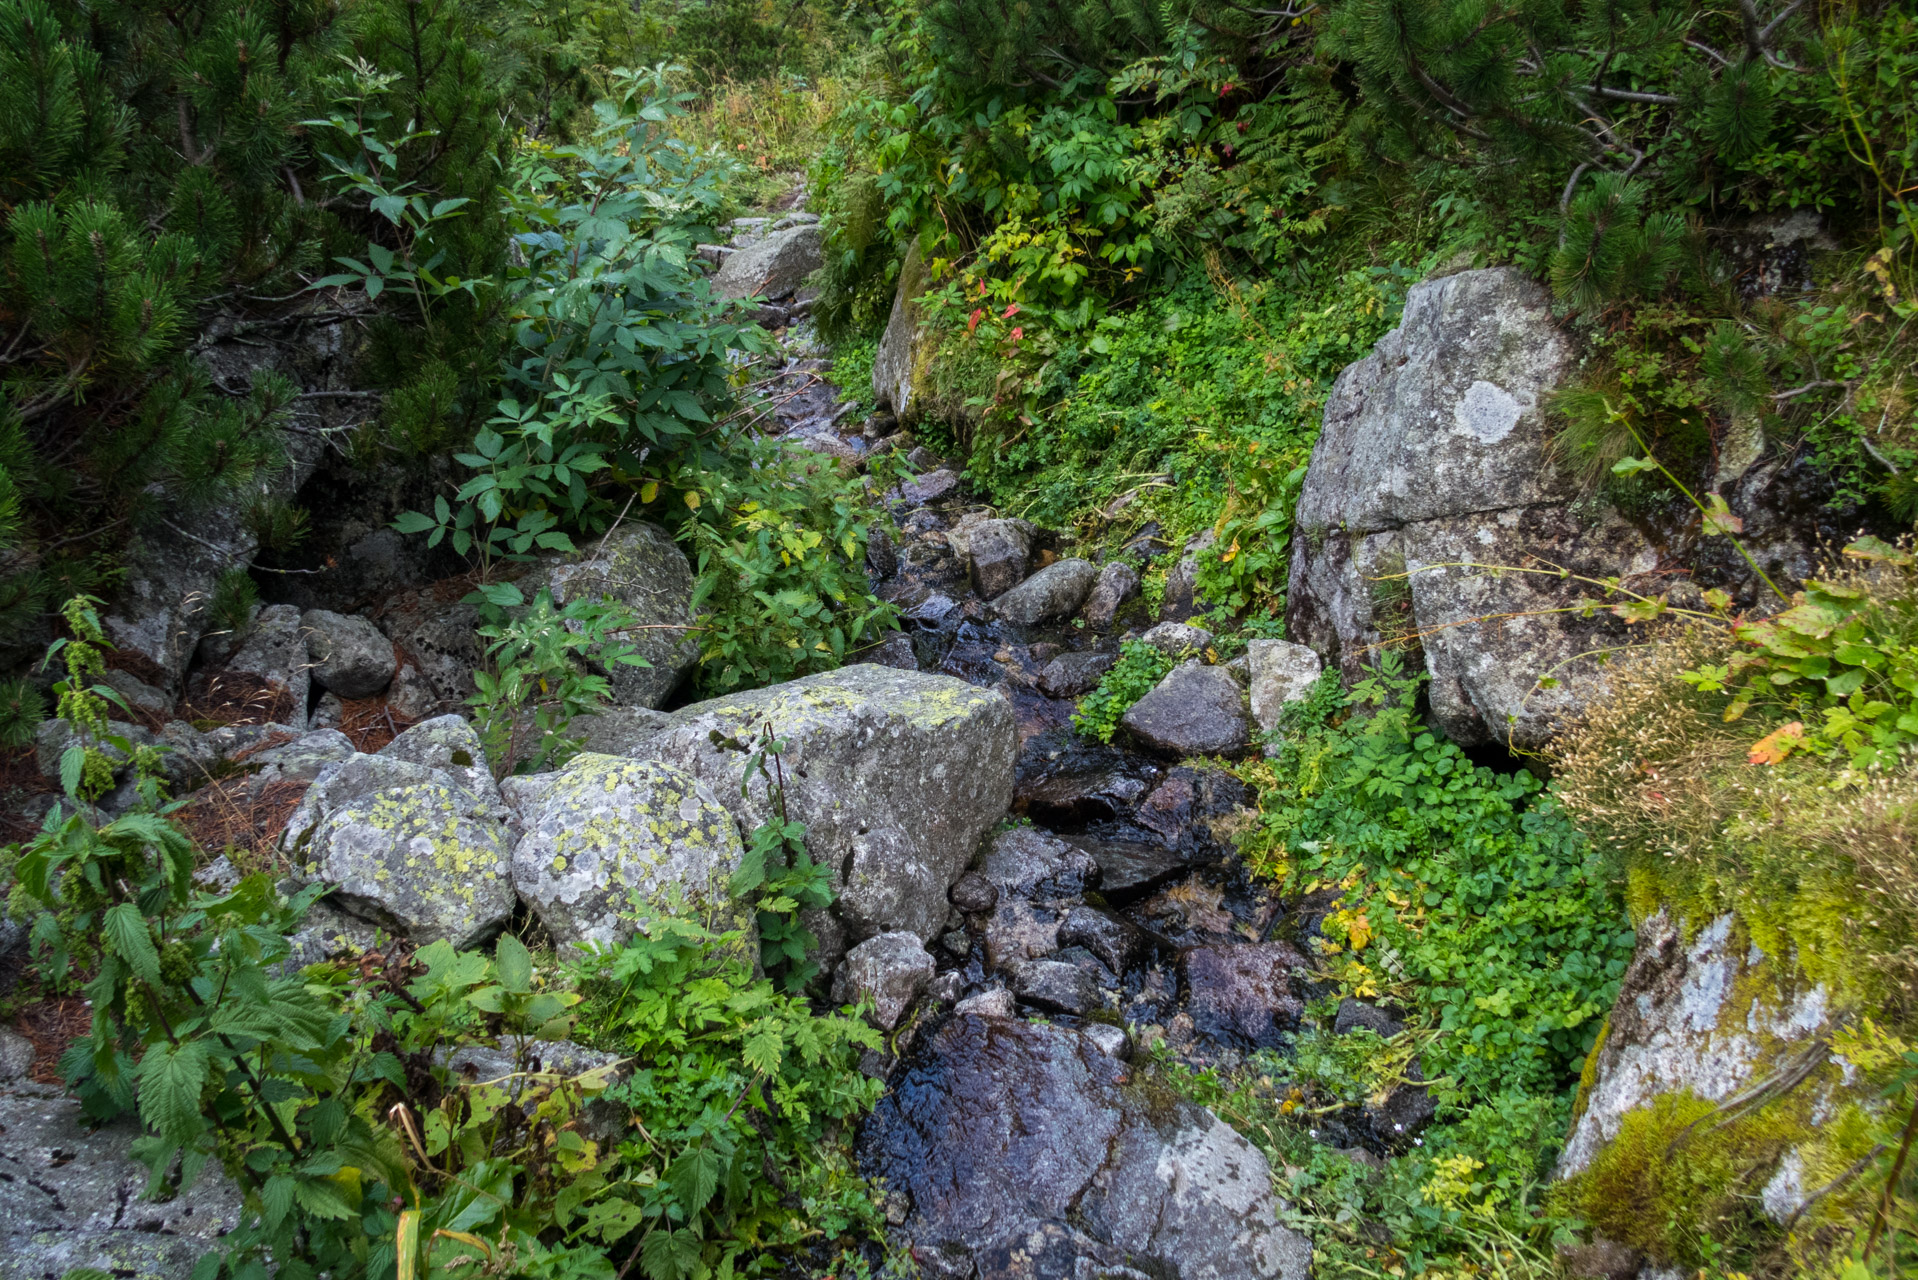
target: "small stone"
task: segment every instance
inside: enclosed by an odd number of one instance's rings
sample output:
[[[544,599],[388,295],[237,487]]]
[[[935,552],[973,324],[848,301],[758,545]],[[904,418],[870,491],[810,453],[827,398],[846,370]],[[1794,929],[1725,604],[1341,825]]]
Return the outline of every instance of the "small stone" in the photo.
[[[1035,529],[1028,521],[1014,519],[989,519],[971,529],[968,544],[970,574],[975,587],[981,597],[990,600],[1018,585],[1026,577]]]
[[[1111,628],[1120,609],[1139,594],[1141,587],[1139,575],[1132,566],[1115,560],[1103,567],[1081,611],[1081,616],[1089,627],[1097,631],[1105,631]]]
[[[269,748],[248,758],[247,764],[261,766],[261,775],[275,781],[312,781],[330,764],[346,760],[355,754],[355,749],[350,739],[336,729],[320,729],[308,733],[290,742]]]
[[[1252,715],[1262,731],[1270,732],[1276,728],[1285,705],[1308,698],[1319,678],[1323,666],[1317,654],[1305,646],[1278,640],[1253,640],[1248,643],[1247,661]]]
[[[299,618],[306,635],[306,649],[313,664],[312,677],[321,687],[347,699],[368,696],[387,688],[395,673],[396,664],[393,644],[369,619],[355,615],[346,615],[323,609],[309,609]]]
[[[998,617],[1020,626],[1036,626],[1046,622],[1063,620],[1077,613],[1092,589],[1099,571],[1089,562],[1082,559],[1070,558],[1060,560],[1038,571],[993,601],[991,607]]]
[[[971,936],[963,930],[951,930],[942,935],[941,944],[948,952],[957,957],[963,958],[970,953],[971,945]]]
[[[915,471],[923,474],[943,467],[943,460],[924,446],[916,446],[907,453],[906,463]]]
[[[1033,960],[1019,966],[1014,975],[1014,991],[1021,1001],[1058,1013],[1081,1015],[1101,1005],[1099,988],[1092,975],[1080,966],[1056,960]]]
[[[322,695],[317,704],[310,721],[310,727],[315,730],[340,728],[343,724],[345,713],[342,699],[335,693],[328,691]]]
[[[1080,697],[1094,689],[1103,676],[1117,661],[1117,655],[1087,651],[1063,654],[1053,659],[1041,670],[1038,680],[1040,690],[1049,697],[1067,699]]]
[[[943,1005],[952,1005],[959,1001],[963,994],[965,985],[963,977],[959,973],[950,971],[935,976],[927,988],[927,997]]]
[[[1058,950],[1057,931],[1060,913],[1053,908],[1034,905],[1023,900],[1003,899],[986,923],[984,942],[985,963],[988,970],[994,972],[1009,971],[1023,961],[1051,955]]]
[[[881,933],[851,949],[835,973],[831,997],[837,1004],[853,1004],[866,999],[872,1000],[871,1019],[880,1030],[893,1030],[918,994],[934,979],[935,963],[916,935],[904,932]]]
[[[133,711],[163,718],[172,712],[173,700],[163,691],[140,680],[131,673],[111,667],[100,675],[100,681],[122,695]]]
[[[1161,622],[1148,629],[1139,639],[1173,658],[1181,658],[1190,653],[1203,653],[1214,641],[1214,635],[1206,629],[1181,622]]]
[[[960,485],[959,476],[949,469],[941,468],[921,476],[916,480],[902,485],[899,491],[900,498],[908,506],[921,507],[942,501],[956,493]]]
[[[1086,850],[1034,827],[1020,825],[1002,833],[993,840],[984,865],[984,877],[1004,896],[1037,900],[1056,900],[1076,897],[1099,882],[1099,864]]]
[[[1073,908],[1061,923],[1057,936],[1061,945],[1082,947],[1114,973],[1121,973],[1130,965],[1145,941],[1143,931],[1114,913],[1089,906],[1082,905]]]
[[[967,1015],[1004,1018],[1015,1017],[1015,1005],[1012,992],[1004,988],[994,988],[959,1001],[954,1010],[955,1015]]]
[[[954,884],[949,892],[949,901],[962,912],[973,914],[991,911],[998,903],[999,891],[991,881],[977,872],[967,872]]]
[[[1207,754],[1234,754],[1243,751],[1250,741],[1242,688],[1224,671],[1193,659],[1174,669],[1151,691],[1127,711],[1121,722],[1123,727],[1148,748],[1176,757]]]
[[[1103,1053],[1112,1058],[1123,1060],[1130,1056],[1130,1041],[1125,1029],[1107,1023],[1091,1022],[1080,1028],[1082,1034]]]
[[[1160,614],[1161,621],[1184,622],[1205,609],[1205,603],[1197,594],[1196,583],[1199,555],[1216,544],[1216,535],[1208,529],[1188,540],[1181,558],[1167,574]]]
[[[867,567],[873,579],[880,581],[892,578],[898,572],[898,561],[897,550],[892,538],[885,528],[876,523],[868,528],[866,552]]]

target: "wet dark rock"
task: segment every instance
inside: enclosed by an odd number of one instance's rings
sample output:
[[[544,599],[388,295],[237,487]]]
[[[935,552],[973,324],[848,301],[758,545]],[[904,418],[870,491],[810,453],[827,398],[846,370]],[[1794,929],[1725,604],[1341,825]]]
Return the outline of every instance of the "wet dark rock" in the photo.
[[[902,485],[898,492],[899,499],[909,507],[923,507],[943,500],[954,495],[960,486],[959,478],[951,469],[939,468]]]
[[[1057,936],[1061,945],[1082,947],[1116,974],[1126,970],[1144,947],[1146,938],[1142,930],[1115,913],[1094,907],[1082,905],[1070,910],[1060,925]]]
[[[941,936],[941,944],[944,949],[956,957],[963,958],[969,954],[971,947],[971,936],[963,930],[952,930]]]
[[[958,909],[969,914],[983,913],[992,910],[997,904],[1000,890],[984,876],[976,872],[967,872],[954,884],[949,892],[949,900]]]
[[[910,638],[901,633],[894,633],[878,646],[859,655],[866,662],[908,671],[917,671],[918,665]]]
[[[880,525],[875,523],[868,528],[866,557],[868,568],[874,578],[882,580],[893,577],[898,572],[898,555],[890,534]]]
[[[1141,1273],[1197,1280],[1306,1280],[1310,1243],[1278,1224],[1269,1167],[1260,1153],[1205,1109],[1132,1080],[1128,1068],[1079,1030],[961,1014],[951,1019],[899,1076],[866,1125],[859,1147],[864,1170],[911,1200],[904,1228],[916,1260],[931,1274],[1005,1280]]]
[[[874,1002],[869,1016],[878,1029],[890,1031],[896,1026],[917,995],[933,980],[936,964],[914,933],[896,932],[879,934],[851,949],[834,974],[831,997],[836,1004],[851,1004],[867,998]]]
[[[908,621],[927,627],[938,627],[958,606],[955,600],[944,594],[934,593],[927,596],[923,601],[904,612],[903,617]]]
[[[944,1005],[951,1005],[960,1000],[964,991],[964,980],[961,974],[954,971],[936,975],[927,988],[927,998]]]
[[[1065,733],[1050,733],[1029,739],[1021,753],[1015,792],[1015,807],[1047,822],[1084,822],[1118,816],[1129,811],[1157,780],[1159,770],[1153,762],[1114,747],[1095,744]]]
[[[1081,1016],[1101,1004],[1099,985],[1094,976],[1084,967],[1055,959],[1036,959],[1018,966],[1014,974],[1014,991],[1019,1000],[1048,1011]]]
[[[965,542],[964,557],[968,563],[972,582],[980,597],[990,600],[1019,584],[1026,576],[1031,557],[1035,530],[1030,522],[1016,519],[987,519],[971,527]]]
[[[1063,654],[1051,660],[1039,674],[1039,689],[1048,696],[1056,698],[1076,698],[1090,692],[1104,675],[1117,661],[1117,655],[1090,651]]]
[[[1278,1047],[1281,1033],[1295,1027],[1305,1005],[1298,988],[1309,962],[1288,942],[1270,942],[1194,948],[1185,954],[1183,962],[1189,1010],[1198,1033],[1217,1041],[1263,1048]]]
[[[1140,593],[1141,585],[1139,575],[1130,565],[1117,561],[1106,564],[1102,569],[1080,613],[1089,628],[1102,632],[1111,628],[1120,609]]]
[[[1227,672],[1194,660],[1175,668],[1154,689],[1127,711],[1121,722],[1123,727],[1148,748],[1169,755],[1236,754],[1250,744],[1243,690]]]
[[[1160,845],[1139,841],[1084,836],[1080,839],[1098,864],[1100,871],[1100,893],[1110,904],[1123,905],[1143,897],[1186,872],[1189,865],[1176,852]]]
[[[1181,559],[1167,574],[1160,614],[1161,621],[1184,622],[1196,614],[1204,611],[1208,606],[1197,594],[1196,585],[1198,555],[1216,544],[1216,537],[1210,529],[1188,540]]]
[[[1236,814],[1253,800],[1246,785],[1224,769],[1178,766],[1168,771],[1164,780],[1134,811],[1133,820],[1160,835],[1188,856],[1197,856],[1224,842],[1215,835],[1213,822]]]
[[[1404,1030],[1403,1021],[1378,1006],[1349,997],[1342,1000],[1334,1020],[1333,1031],[1341,1035],[1360,1028],[1371,1030],[1383,1038],[1390,1038]]]
[[[1073,898],[1099,883],[1101,866],[1088,851],[1037,828],[1020,826],[1002,833],[993,840],[983,868],[984,877],[998,889],[1002,900],[1008,897],[1042,901]]]
[[[1077,613],[1092,589],[1098,571],[1089,561],[1069,557],[1045,567],[993,601],[992,610],[996,616],[1020,626],[1033,626],[1066,619]]]
[[[1388,1143],[1410,1140],[1429,1126],[1436,1114],[1436,1103],[1425,1086],[1420,1082],[1423,1078],[1416,1059],[1408,1068],[1405,1074],[1412,1083],[1397,1083],[1383,1100],[1368,1101],[1364,1109],[1366,1118],[1381,1141]]]

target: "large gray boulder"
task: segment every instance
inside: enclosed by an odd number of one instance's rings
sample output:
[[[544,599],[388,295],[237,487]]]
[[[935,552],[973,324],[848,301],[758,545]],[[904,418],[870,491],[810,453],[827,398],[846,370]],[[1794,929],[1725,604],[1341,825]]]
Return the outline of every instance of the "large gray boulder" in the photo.
[[[1244,750],[1250,742],[1244,692],[1232,675],[1221,666],[1208,666],[1196,658],[1179,665],[1127,711],[1120,721],[1123,728],[1151,750],[1175,757],[1212,754],[1233,754]]]
[[[744,852],[732,816],[718,804],[710,787],[684,770],[665,763],[587,753],[575,757],[521,811],[523,831],[512,853],[512,881],[520,896],[561,946],[621,946],[654,917],[693,914],[713,922],[716,929],[749,927],[751,915],[733,902],[728,883]]]
[[[398,758],[360,754],[323,769],[288,822],[280,844],[294,864],[296,878],[332,885],[329,901],[339,909],[421,945],[443,939],[463,948],[478,945],[497,934],[510,918],[515,899],[510,877],[510,850],[504,808],[496,791],[483,797],[464,787],[449,771]]]
[[[1075,1276],[1177,1276],[1181,1280],[1307,1280],[1311,1254],[1310,1241],[1280,1224],[1269,1164],[1258,1150],[1206,1109],[1136,1081],[1099,1041],[1074,1029],[961,1012],[950,1019],[876,1107],[860,1138],[862,1165],[912,1205],[903,1229],[925,1274],[1015,1280]]]
[[[772,233],[729,255],[714,276],[712,283],[714,293],[721,297],[737,299],[753,298],[776,299],[796,293],[810,275],[822,266],[822,234],[817,224],[803,224]]]
[[[1574,513],[1575,486],[1552,460],[1545,399],[1574,369],[1573,351],[1552,316],[1549,293],[1518,271],[1497,269],[1460,273],[1413,287],[1400,326],[1340,375],[1326,404],[1323,426],[1302,487],[1295,520],[1286,630],[1355,680],[1384,644],[1423,646],[1433,718],[1450,737],[1465,744],[1508,740],[1525,749],[1540,747],[1602,680],[1602,668],[1586,654],[1620,643],[1624,628],[1605,614],[1589,619],[1565,608],[1597,593],[1557,570],[1599,578],[1647,574],[1660,564],[1656,550],[1615,512]]]
[[[357,615],[346,615],[323,609],[310,609],[301,615],[314,682],[343,698],[357,698],[379,693],[389,685],[397,667],[392,642],[367,618]]]
[[[933,339],[920,329],[925,318],[918,300],[931,280],[916,239],[902,262],[892,310],[873,361],[872,387],[876,405],[890,409],[902,421],[910,421],[909,414],[920,405],[915,405],[915,383],[923,378]]]
[[[540,580],[521,584],[529,598],[541,584],[549,589],[556,607],[578,598],[596,598],[622,605],[631,612],[638,628],[618,637],[651,665],[643,667],[618,664],[605,668],[616,704],[656,709],[678,686],[699,658],[691,604],[695,584],[690,564],[669,533],[653,524],[635,523],[621,526],[585,557],[554,565]]]
[[[1112,561],[1103,566],[1083,607],[1082,615],[1087,625],[1097,631],[1105,631],[1111,628],[1120,609],[1140,593],[1141,581],[1137,572],[1131,565],[1118,561]]]
[[[1077,613],[1092,590],[1099,572],[1096,567],[1084,559],[1067,558],[1041,569],[993,601],[991,607],[996,616],[1018,625],[1031,626],[1067,619]]]
[[[140,1127],[127,1119],[93,1129],[78,1103],[52,1088],[17,1082],[0,1094],[0,1253],[0,1280],[55,1280],[74,1268],[95,1268],[128,1280],[186,1280],[201,1257],[216,1247],[219,1237],[238,1226],[242,1209],[239,1191],[212,1163],[186,1191],[160,1202],[144,1198],[150,1174],[130,1153]]]
[[[461,706],[476,691],[472,675],[484,663],[478,608],[462,601],[471,584],[456,579],[389,596],[377,613],[375,621],[407,659],[394,678],[387,702],[396,714],[418,719]]]
[[[632,748],[634,756],[673,764],[703,782],[748,833],[771,816],[766,782],[756,774],[742,797],[743,753],[715,744],[713,734],[741,742],[755,741],[764,725],[789,744],[783,760],[789,814],[807,825],[806,844],[813,859],[833,869],[836,898],[830,913],[811,922],[822,941],[821,965],[829,970],[851,943],[885,932],[906,931],[928,941],[942,928],[948,908],[947,891],[964,870],[983,834],[1004,816],[1012,795],[1016,734],[1011,706],[998,695],[947,676],[863,664],[689,706],[673,715],[664,730]]]
[[[448,714],[424,721],[403,731],[377,753],[382,758],[408,762],[446,773],[456,786],[491,806],[498,803],[500,796],[476,729],[463,716]]]

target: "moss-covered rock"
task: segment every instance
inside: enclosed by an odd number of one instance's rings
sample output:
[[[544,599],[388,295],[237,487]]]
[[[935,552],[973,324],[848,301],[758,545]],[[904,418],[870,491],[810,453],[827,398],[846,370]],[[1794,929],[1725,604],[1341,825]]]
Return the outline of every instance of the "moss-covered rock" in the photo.
[[[685,771],[663,763],[588,753],[576,757],[522,808],[523,832],[512,854],[512,879],[520,895],[558,943],[618,945],[628,940],[647,919],[664,914],[694,913],[717,929],[745,928],[751,917],[731,901],[727,882],[739,863],[744,849],[731,815],[716,801],[707,785]]]

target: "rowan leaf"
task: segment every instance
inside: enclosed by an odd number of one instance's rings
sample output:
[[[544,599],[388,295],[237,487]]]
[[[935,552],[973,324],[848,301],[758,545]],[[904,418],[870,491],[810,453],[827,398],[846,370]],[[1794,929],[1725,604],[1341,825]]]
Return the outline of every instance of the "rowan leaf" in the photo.
[[[1771,766],[1783,762],[1793,751],[1804,744],[1804,725],[1794,720],[1762,738],[1750,749],[1748,759],[1750,764]]]

